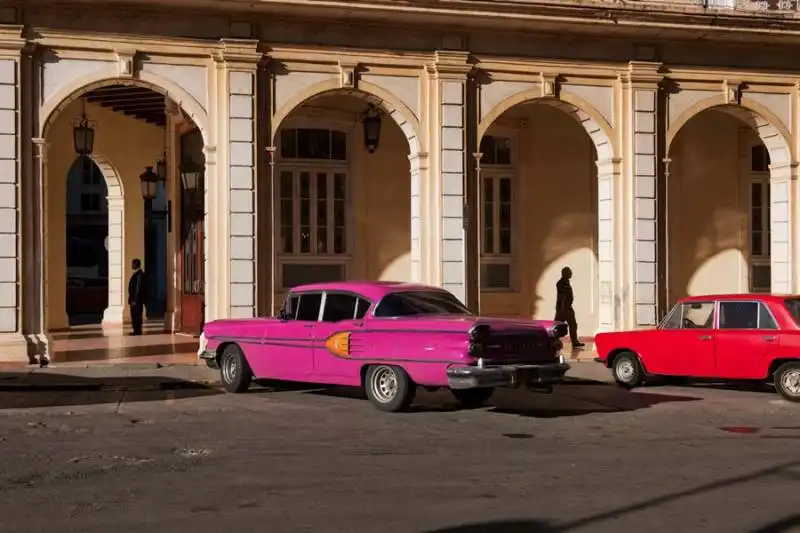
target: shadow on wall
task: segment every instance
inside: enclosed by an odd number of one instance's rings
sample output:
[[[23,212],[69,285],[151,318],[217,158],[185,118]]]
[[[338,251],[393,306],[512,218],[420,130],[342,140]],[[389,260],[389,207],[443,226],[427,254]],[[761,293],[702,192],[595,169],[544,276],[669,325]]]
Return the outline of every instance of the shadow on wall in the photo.
[[[748,291],[749,223],[748,219],[750,196],[750,147],[761,143],[756,133],[736,117],[718,110],[708,110],[691,119],[677,134],[670,151],[671,164],[667,187],[668,201],[668,230],[669,304],[686,295]]]
[[[597,290],[597,181],[596,152],[591,140],[583,127],[562,111],[543,104],[526,105],[527,128],[520,131],[519,169],[520,201],[518,205],[520,236],[518,247],[520,258],[518,266],[523,283],[520,310],[537,318],[552,319],[555,310],[556,294],[555,286],[564,266],[570,266],[574,273],[572,283],[575,296],[575,311],[580,330],[587,333],[595,331],[597,324],[597,312],[595,305]]]

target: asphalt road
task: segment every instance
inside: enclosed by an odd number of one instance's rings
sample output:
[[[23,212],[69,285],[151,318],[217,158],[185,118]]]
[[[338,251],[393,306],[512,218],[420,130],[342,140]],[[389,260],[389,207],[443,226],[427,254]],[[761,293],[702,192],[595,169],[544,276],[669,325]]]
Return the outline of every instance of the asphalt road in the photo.
[[[486,409],[458,410],[447,392],[421,393],[413,413],[383,414],[350,391],[261,389],[237,396],[179,381],[171,385],[145,377],[130,377],[98,387],[0,392],[0,530],[4,532],[224,532],[228,531],[293,532],[559,532],[763,532],[800,531],[800,405],[786,404],[769,391],[690,387],[653,387],[629,393],[606,384],[583,380],[562,387],[552,395],[503,390]]]

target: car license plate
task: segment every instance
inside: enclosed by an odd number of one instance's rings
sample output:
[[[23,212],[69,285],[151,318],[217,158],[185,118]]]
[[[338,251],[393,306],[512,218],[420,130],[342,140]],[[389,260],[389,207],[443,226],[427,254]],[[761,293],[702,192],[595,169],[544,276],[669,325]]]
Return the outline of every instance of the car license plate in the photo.
[[[533,377],[533,373],[531,369],[518,369],[516,375],[516,382],[519,384],[523,384],[527,383],[531,381]]]

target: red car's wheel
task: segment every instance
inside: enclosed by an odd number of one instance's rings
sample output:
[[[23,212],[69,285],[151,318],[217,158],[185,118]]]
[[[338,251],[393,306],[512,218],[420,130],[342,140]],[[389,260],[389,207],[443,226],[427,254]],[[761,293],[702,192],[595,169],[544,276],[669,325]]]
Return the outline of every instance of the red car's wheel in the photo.
[[[643,381],[644,373],[642,369],[637,356],[632,352],[623,352],[614,358],[612,365],[612,370],[615,381],[620,386],[627,388],[632,388],[638,386]]]
[[[784,399],[794,402],[800,402],[800,362],[784,363],[775,373],[774,378],[774,384],[777,390]]]

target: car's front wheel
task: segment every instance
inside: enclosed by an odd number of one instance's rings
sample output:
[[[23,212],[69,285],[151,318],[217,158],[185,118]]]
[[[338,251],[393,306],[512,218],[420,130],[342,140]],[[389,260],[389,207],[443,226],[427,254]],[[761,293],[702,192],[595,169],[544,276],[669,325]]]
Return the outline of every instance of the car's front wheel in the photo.
[[[776,389],[783,398],[792,402],[800,402],[800,362],[784,363],[775,373],[774,378],[774,384]]]
[[[632,388],[640,385],[643,380],[643,372],[637,356],[632,352],[623,352],[614,359],[612,366],[612,370],[615,381],[620,386],[626,388]]]
[[[406,372],[400,367],[388,365],[376,365],[368,368],[366,373],[364,386],[368,399],[380,410],[388,412],[397,412],[406,410],[411,404],[415,395],[416,387]]]
[[[479,407],[486,403],[490,399],[494,392],[494,388],[475,388],[473,389],[455,389],[451,390],[452,393],[462,407],[469,409]]]
[[[223,387],[227,392],[236,393],[241,393],[248,389],[253,377],[252,372],[240,348],[234,344],[230,344],[224,348],[219,364],[220,368],[221,380]]]

